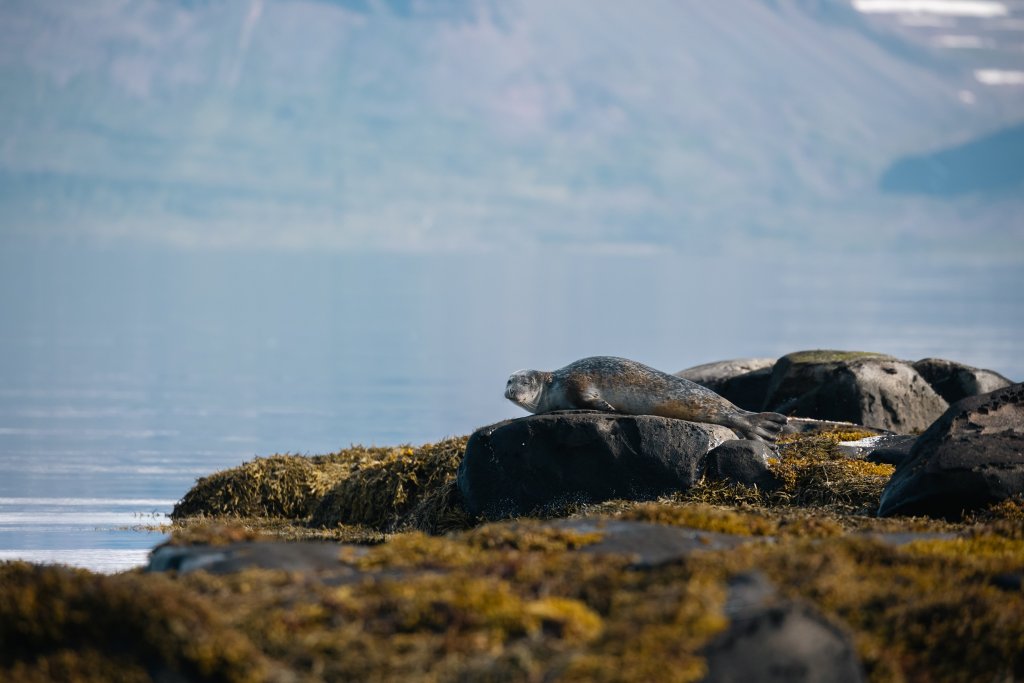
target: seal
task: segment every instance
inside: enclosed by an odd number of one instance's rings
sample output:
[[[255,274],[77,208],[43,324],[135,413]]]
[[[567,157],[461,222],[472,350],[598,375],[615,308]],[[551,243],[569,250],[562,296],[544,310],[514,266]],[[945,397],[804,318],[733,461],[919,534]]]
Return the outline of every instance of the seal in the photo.
[[[744,410],[707,388],[685,379],[665,373],[628,359],[606,356],[598,356],[581,359],[554,371],[520,370],[509,376],[504,396],[529,412],[534,414],[560,410],[588,409],[634,415],[650,415],[723,425],[752,440],[773,443],[787,422],[785,415],[770,412],[756,413]]]

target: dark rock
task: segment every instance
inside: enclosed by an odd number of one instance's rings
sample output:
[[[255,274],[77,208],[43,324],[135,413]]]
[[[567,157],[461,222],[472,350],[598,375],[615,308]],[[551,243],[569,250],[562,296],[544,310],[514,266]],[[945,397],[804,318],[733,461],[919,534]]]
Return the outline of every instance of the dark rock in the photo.
[[[761,410],[769,385],[775,360],[767,358],[745,358],[709,363],[677,372],[676,376],[684,378],[709,388],[741,408],[757,412]]]
[[[913,366],[937,393],[951,404],[968,397],[991,392],[1008,386],[1013,383],[1004,376],[990,370],[976,368],[944,359],[928,358],[915,362]]]
[[[866,455],[865,460],[878,464],[886,464],[897,466],[907,458],[918,437],[914,435],[887,435],[879,438],[872,449]]]
[[[777,457],[774,451],[766,443],[745,439],[733,439],[725,442],[707,453],[706,476],[713,479],[757,487],[762,490],[769,491],[779,488],[780,482],[768,467],[769,458]]]
[[[705,682],[736,683],[751,681],[808,682],[827,681],[839,683],[853,683],[865,680],[850,637],[811,606],[804,603],[780,599],[774,587],[759,573],[740,574],[731,580],[725,610],[731,622],[726,630],[714,638],[703,650],[709,668]]]
[[[808,351],[790,354],[780,359],[774,368],[765,404],[766,409],[787,415],[848,422],[903,433],[923,430],[949,406],[908,363],[883,354],[833,351]]]
[[[584,518],[560,520],[549,523],[553,527],[583,533],[599,532],[603,534],[602,540],[595,544],[584,546],[579,552],[599,555],[603,554],[628,555],[634,558],[633,566],[637,568],[650,568],[681,560],[699,551],[714,551],[731,549],[744,544],[765,539],[755,537],[734,535],[640,521]]]
[[[216,574],[224,574],[251,568],[275,569],[310,572],[344,569],[339,562],[342,545],[328,542],[302,542],[250,541],[222,545],[158,546],[151,554],[146,571],[177,571],[181,574],[201,570]],[[364,548],[351,546],[355,552],[365,552]]]
[[[899,466],[882,493],[879,509],[880,516],[921,514],[952,519],[959,519],[965,511],[974,510],[1024,492],[1024,384],[1017,384],[990,393],[964,399],[952,406],[918,438],[906,459]]]
[[[651,416],[628,416],[594,412],[573,411],[530,416],[481,428],[471,435],[456,479],[468,511],[494,519],[530,513],[537,508],[565,502],[596,502],[616,498],[642,499],[689,488],[701,478],[706,452],[736,435],[725,427]]]

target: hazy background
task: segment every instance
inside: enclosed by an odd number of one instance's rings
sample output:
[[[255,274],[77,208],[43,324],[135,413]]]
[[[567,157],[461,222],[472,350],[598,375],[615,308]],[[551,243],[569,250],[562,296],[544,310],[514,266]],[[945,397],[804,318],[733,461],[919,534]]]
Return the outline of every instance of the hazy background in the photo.
[[[153,245],[162,248],[258,248],[433,251],[567,245],[593,250],[677,251],[684,256],[902,250],[922,257],[935,252],[1019,259],[1024,222],[1019,218],[1024,154],[1024,7],[1021,2],[910,0],[734,0],[727,2],[572,0],[341,0],[337,1],[97,0],[88,3],[3,0],[0,4],[0,72],[3,82],[0,159],[4,235],[79,244]]]
[[[629,356],[668,371],[733,356],[773,356],[814,346],[874,350],[910,359],[944,356],[1024,378],[1024,2],[967,0],[640,0],[344,0],[105,0],[0,2],[0,548],[81,548],[66,535],[45,537],[10,518],[60,495],[78,501],[147,500],[162,511],[200,475],[275,451],[324,452],[356,442],[388,444],[434,440],[522,413],[500,396],[507,374],[522,367],[552,368],[593,353]]]

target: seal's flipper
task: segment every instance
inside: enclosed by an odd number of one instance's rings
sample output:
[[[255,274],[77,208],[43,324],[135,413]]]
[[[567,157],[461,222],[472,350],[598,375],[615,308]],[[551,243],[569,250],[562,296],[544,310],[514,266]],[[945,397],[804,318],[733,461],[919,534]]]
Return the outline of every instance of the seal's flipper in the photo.
[[[610,412],[616,412],[615,408],[602,398],[595,392],[585,392],[580,395],[579,402],[582,408]]]
[[[763,413],[751,413],[743,417],[744,424],[736,426],[737,430],[741,432],[744,438],[771,443],[775,442],[788,420],[787,416],[777,413],[765,412]]]

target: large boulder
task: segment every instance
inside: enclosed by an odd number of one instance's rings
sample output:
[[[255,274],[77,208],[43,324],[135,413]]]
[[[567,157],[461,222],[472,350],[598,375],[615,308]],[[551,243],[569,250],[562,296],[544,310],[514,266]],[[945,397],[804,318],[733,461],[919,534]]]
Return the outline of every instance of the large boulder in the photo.
[[[471,435],[456,479],[468,511],[493,519],[526,514],[540,507],[569,502],[596,502],[616,498],[643,499],[691,487],[702,477],[706,452],[736,435],[725,427],[652,416],[629,416],[587,411],[566,411],[514,419],[479,429]]]
[[[787,415],[850,422],[875,428],[904,433],[924,430],[949,406],[909,363],[884,354],[835,351],[805,351],[785,355],[774,366],[764,408]]]
[[[914,363],[913,366],[937,393],[951,404],[968,397],[991,392],[1008,386],[1013,383],[1005,377],[991,370],[981,369],[947,360],[934,358],[927,358]]]
[[[772,369],[776,362],[775,358],[743,358],[703,364],[677,372],[676,376],[689,380],[707,387],[743,409],[760,412],[771,379]]]
[[[879,516],[921,514],[956,519],[964,513],[1024,492],[1024,384],[1016,384],[987,394],[965,399],[953,405],[915,442],[908,457],[899,466],[881,494]]]

